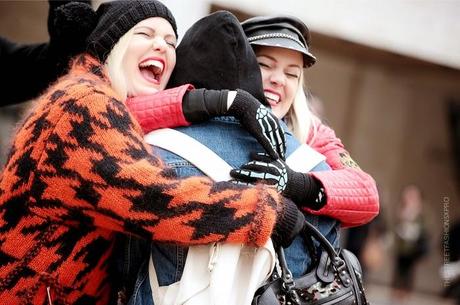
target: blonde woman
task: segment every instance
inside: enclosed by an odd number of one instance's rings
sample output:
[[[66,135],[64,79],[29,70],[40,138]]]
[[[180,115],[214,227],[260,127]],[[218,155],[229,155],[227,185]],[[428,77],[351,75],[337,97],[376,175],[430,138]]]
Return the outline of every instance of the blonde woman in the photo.
[[[150,94],[163,90],[175,65],[176,24],[171,12],[161,2],[153,0],[131,1],[104,2],[95,13],[89,10],[94,22],[94,28],[87,40],[86,53],[76,57],[68,75],[60,79],[37,100],[32,112],[18,129],[9,157],[0,179],[0,296],[3,304],[108,304],[112,280],[109,276],[109,263],[114,245],[114,236],[119,234],[140,236],[145,239],[188,245],[221,241],[250,244],[259,246],[265,243],[274,231],[274,238],[286,239],[300,231],[303,218],[296,206],[273,190],[261,185],[256,188],[237,187],[230,183],[213,183],[205,177],[178,179],[151,150],[143,140],[141,128],[131,115],[123,102],[127,95]],[[200,223],[203,214],[209,221],[204,235]]]

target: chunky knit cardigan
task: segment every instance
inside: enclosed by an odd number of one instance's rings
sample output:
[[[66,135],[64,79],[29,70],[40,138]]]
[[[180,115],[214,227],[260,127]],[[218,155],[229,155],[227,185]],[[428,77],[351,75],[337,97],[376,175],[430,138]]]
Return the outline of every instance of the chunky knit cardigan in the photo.
[[[275,191],[264,187],[246,188],[227,183],[213,183],[206,177],[196,177],[179,180],[173,176],[173,171],[165,168],[159,159],[151,154],[150,146],[143,142],[141,129],[111,88],[100,63],[88,55],[80,55],[75,61],[69,74],[59,80],[37,101],[36,107],[19,129],[0,181],[0,303],[9,305],[22,304],[48,304],[48,290],[53,304],[107,304],[109,295],[108,261],[113,247],[113,238],[116,233],[132,234],[148,239],[189,245],[223,241],[262,245],[269,238],[276,219],[285,210],[282,198]]]

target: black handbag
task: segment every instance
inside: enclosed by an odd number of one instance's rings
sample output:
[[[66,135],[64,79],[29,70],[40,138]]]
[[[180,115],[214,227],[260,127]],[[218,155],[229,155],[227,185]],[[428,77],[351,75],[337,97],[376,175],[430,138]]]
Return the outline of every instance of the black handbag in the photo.
[[[255,294],[252,305],[327,305],[337,304],[342,305],[365,305],[369,304],[365,296],[362,281],[362,272],[360,264],[355,255],[346,249],[336,251],[327,239],[310,223],[306,222],[302,234],[308,247],[309,252],[312,258],[312,267],[308,273],[295,280],[286,263],[283,247],[277,247],[276,250],[280,267],[278,271],[275,269],[267,283],[258,289]],[[313,240],[317,241],[322,250],[321,254],[317,253]]]

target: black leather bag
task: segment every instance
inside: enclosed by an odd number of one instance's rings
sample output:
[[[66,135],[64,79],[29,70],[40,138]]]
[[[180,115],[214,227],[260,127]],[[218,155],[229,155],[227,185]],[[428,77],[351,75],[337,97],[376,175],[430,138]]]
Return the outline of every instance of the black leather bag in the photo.
[[[308,273],[294,280],[292,274],[288,268],[286,262],[283,247],[276,247],[280,268],[275,269],[271,277],[266,284],[259,288],[256,292],[253,300],[252,305],[305,305],[309,304],[314,305],[330,305],[334,304],[345,305],[365,305],[369,304],[365,297],[364,290],[362,283],[362,272],[360,264],[355,255],[346,249],[336,251],[326,238],[312,225],[306,221],[302,234],[308,246],[309,251],[312,258],[312,267]],[[313,239],[319,243],[322,253],[318,254],[314,245]]]

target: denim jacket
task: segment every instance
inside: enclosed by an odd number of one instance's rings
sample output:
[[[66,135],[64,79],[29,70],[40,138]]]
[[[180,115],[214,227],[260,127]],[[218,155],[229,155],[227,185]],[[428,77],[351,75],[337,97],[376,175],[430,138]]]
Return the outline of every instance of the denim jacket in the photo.
[[[262,147],[247,131],[243,129],[234,117],[219,117],[207,122],[186,127],[181,127],[176,129],[194,138],[208,147],[233,167],[237,168],[249,161],[249,153],[253,151],[263,151]],[[148,305],[153,304],[148,276],[148,256],[141,252],[149,248],[140,240],[130,239],[124,250],[125,258],[123,264],[124,274],[132,274],[135,269],[139,268],[132,295],[128,304],[133,305]],[[180,246],[153,242],[151,246],[151,253],[160,286],[168,285],[180,280],[184,267],[188,248]],[[307,249],[302,238],[298,236],[290,247],[285,250],[287,262],[294,276],[297,277],[305,273],[309,266],[310,260]],[[156,152],[160,154],[165,163],[176,171],[178,176],[183,177],[203,175],[203,173],[186,160],[166,150],[156,148]],[[338,241],[338,232],[339,226],[338,222],[330,218],[306,214],[306,219],[314,225],[337,247]],[[288,156],[299,147],[299,143],[283,123],[285,131],[286,145],[286,155]],[[318,171],[331,169],[326,163],[322,162],[312,170]]]

